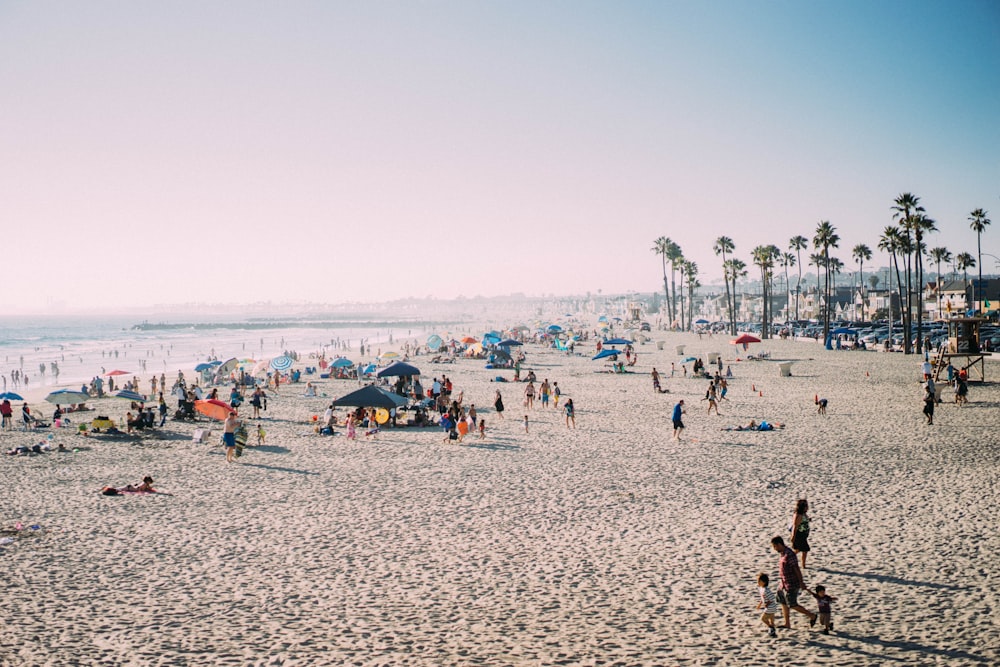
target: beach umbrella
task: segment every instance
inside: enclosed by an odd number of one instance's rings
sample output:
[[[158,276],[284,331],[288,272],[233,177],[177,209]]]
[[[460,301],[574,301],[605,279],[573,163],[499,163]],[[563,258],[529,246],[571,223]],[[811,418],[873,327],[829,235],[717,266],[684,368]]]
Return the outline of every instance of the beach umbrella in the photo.
[[[395,359],[400,356],[397,352],[393,351],[388,351],[380,355],[379,359]]]
[[[270,360],[262,360],[254,365],[250,372],[250,376],[255,376],[262,372],[266,372],[270,364]]]
[[[116,398],[142,403],[146,402],[146,397],[134,391],[126,390],[122,390],[114,394],[114,398]]]
[[[216,359],[209,362],[208,363],[212,366],[214,367],[219,366],[223,363],[222,362]]]
[[[479,342],[474,338],[470,336],[466,336],[461,339],[461,342],[467,345],[469,345]]]
[[[377,367],[374,363],[370,363],[360,371],[362,375],[368,375],[376,371]]]
[[[281,355],[283,356],[276,357],[270,361],[270,367],[277,371],[285,371],[292,367],[294,360],[286,355]]]
[[[357,407],[367,407],[391,409],[405,406],[408,402],[406,398],[387,391],[374,385],[369,385],[350,393],[332,402],[332,406]]]
[[[705,319],[699,319],[695,321],[695,324],[709,324],[709,321]]]
[[[225,420],[228,415],[236,412],[231,406],[217,399],[208,399],[206,400],[196,400],[194,403],[194,410],[213,419],[220,421]]]
[[[623,354],[623,352],[615,349],[605,349],[593,356],[591,360],[597,360],[609,357],[613,357],[618,355]]]
[[[628,345],[633,343],[634,341],[622,338],[612,338],[603,342],[603,344],[608,345]]]
[[[432,351],[437,351],[443,344],[443,340],[440,335],[435,334],[431,334],[427,339],[426,344],[428,348]]]
[[[749,343],[758,343],[762,341],[758,338],[746,333],[745,333],[730,341],[730,344],[741,345],[739,344],[745,345]]]
[[[503,347],[520,346],[523,344],[519,341],[514,339],[505,339],[495,344],[499,347]]]
[[[377,377],[410,376],[417,376],[421,374],[419,370],[414,366],[405,362],[398,361],[377,372]]]
[[[213,364],[206,362],[202,362],[195,366],[194,369],[197,372],[202,372],[214,368]]]
[[[546,331],[549,333],[559,333],[563,331],[562,327],[558,325],[552,324],[547,327]]]
[[[76,390],[64,389],[51,392],[44,400],[50,403],[58,405],[61,404],[74,404],[86,402],[90,397],[86,394]]]
[[[128,372],[116,369],[105,373],[106,377],[126,375],[132,374]]]
[[[608,319],[606,315],[602,315],[598,318],[598,322],[605,323],[609,320]]]
[[[23,397],[15,392],[4,392],[0,394],[0,400],[23,401],[24,399]]]
[[[338,368],[344,368],[354,366],[354,362],[346,358],[343,357],[335,359],[331,364],[331,367]]]
[[[501,336],[495,332],[489,332],[484,335],[482,341],[482,345],[494,345],[501,341]]]
[[[840,327],[831,331],[830,334],[835,335],[840,335],[845,334],[852,335],[857,333],[857,331],[853,329],[846,327]]]
[[[227,375],[233,371],[237,366],[239,362],[236,358],[230,358],[224,362],[219,365],[216,371],[217,377]]]
[[[697,359],[697,358],[693,356],[689,356],[680,360],[680,363],[684,364],[688,363],[692,363],[698,360]]]

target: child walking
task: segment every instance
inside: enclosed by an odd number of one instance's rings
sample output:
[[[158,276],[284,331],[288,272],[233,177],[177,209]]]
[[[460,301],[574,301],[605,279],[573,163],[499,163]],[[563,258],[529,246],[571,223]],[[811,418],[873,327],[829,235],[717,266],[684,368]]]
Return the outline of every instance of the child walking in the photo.
[[[829,634],[834,628],[831,616],[831,603],[837,601],[834,597],[827,595],[823,585],[816,585],[814,591],[806,590],[817,600],[819,616],[819,622],[823,629],[823,634]]]
[[[768,634],[771,638],[776,636],[775,615],[777,612],[777,605],[775,594],[768,588],[769,582],[768,574],[760,573],[757,580],[758,587],[759,601],[757,608],[763,610],[760,620],[764,625],[768,627]]]
[[[528,415],[524,415],[523,422],[524,432],[527,434],[529,431],[529,424]]]

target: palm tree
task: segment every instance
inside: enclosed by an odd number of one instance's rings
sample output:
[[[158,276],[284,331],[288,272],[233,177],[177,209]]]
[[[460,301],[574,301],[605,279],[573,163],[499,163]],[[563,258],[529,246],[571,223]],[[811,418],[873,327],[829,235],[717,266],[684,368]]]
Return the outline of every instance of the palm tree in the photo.
[[[821,250],[824,258],[826,281],[825,285],[826,291],[826,305],[824,309],[823,332],[824,341],[828,340],[830,319],[829,305],[831,300],[830,283],[831,269],[829,251],[831,247],[838,247],[840,239],[830,221],[821,221],[817,226],[813,240],[814,249]]]
[[[916,261],[917,291],[917,321],[916,352],[921,354],[923,345],[922,325],[924,302],[923,256],[926,250],[926,245],[923,241],[924,234],[937,231],[936,223],[923,213],[916,213],[913,217],[912,224],[915,237],[914,249]]]
[[[751,253],[753,263],[759,268],[761,273],[762,295],[762,321],[761,332],[762,338],[769,338],[770,328],[768,322],[769,310],[768,306],[769,302],[769,296],[770,278],[774,264],[774,254],[773,250],[778,250],[773,246],[756,246]]]
[[[900,280],[898,261],[898,252],[902,236],[900,231],[897,227],[887,226],[880,237],[878,246],[880,250],[887,252],[890,256],[889,285],[889,339],[891,340],[893,333],[893,327],[894,319],[892,305],[892,282],[893,270],[894,268],[897,280],[897,288],[900,284]]]
[[[786,300],[786,322],[788,319],[791,298],[790,284],[788,274],[788,267],[796,265],[796,256],[787,252],[781,254],[780,249],[778,255],[785,272]]]
[[[936,262],[937,268],[937,305],[938,317],[941,318],[941,292],[943,287],[943,283],[941,273],[941,266],[942,262],[947,263],[952,261],[952,254],[946,247],[936,247],[929,250],[929,255],[932,260]]]
[[[866,244],[856,244],[852,251],[852,257],[859,265],[859,288],[862,305],[862,311],[861,320],[865,321],[865,307],[864,286],[863,263],[872,259],[872,251]]]
[[[671,303],[670,310],[672,318],[676,317],[677,306],[676,303],[677,299],[675,277],[677,271],[680,267],[683,260],[683,255],[680,246],[673,242],[668,245],[667,254],[667,258],[671,266]],[[683,313],[681,325],[683,330]]]
[[[668,238],[662,235],[654,241],[654,245],[651,249],[653,252],[661,257],[665,298],[668,304],[668,315],[672,321],[674,316],[670,299],[670,291],[667,276],[667,263],[670,246],[675,244]]]
[[[977,267],[977,259],[967,252],[957,254],[955,258],[956,269],[963,272],[963,280],[966,284],[968,283],[967,270],[968,268]]]
[[[800,234],[791,238],[789,244],[789,250],[795,250],[799,269],[796,292],[796,312],[795,319],[799,320],[799,297],[801,293],[801,275],[802,271],[801,250],[808,247],[808,239]]]
[[[736,330],[735,318],[736,286],[737,279],[747,277],[746,265],[743,261],[736,258],[730,258],[727,262],[724,268],[727,280],[731,281],[732,288],[731,291],[733,303],[732,310],[732,333],[735,334]]]
[[[686,278],[688,291],[688,300],[689,324],[693,329],[694,290],[701,285],[698,279],[698,268],[696,262],[684,260],[681,266],[682,280]],[[682,298],[682,319],[683,317],[683,296]]]
[[[716,239],[713,248],[716,255],[721,255],[723,264],[724,274],[724,281],[726,284],[726,306],[729,314],[730,326],[730,333],[735,336],[735,293],[730,294],[729,283],[726,271],[727,261],[727,254],[731,255],[735,249],[735,245],[732,239],[726,236],[721,236]]]
[[[890,209],[896,212],[892,215],[905,233],[897,251],[904,253],[906,285],[905,308],[902,318],[904,333],[904,354],[910,354],[912,330],[911,326],[912,308],[911,256],[914,251],[913,246],[914,214],[924,212],[923,207],[919,205],[920,198],[910,193],[902,193],[894,201],[894,205]]]
[[[811,253],[809,256],[809,264],[816,267],[816,294],[813,312],[814,316],[819,317],[820,313],[820,304],[823,303],[821,283],[822,269],[825,265],[825,259],[822,253]]]
[[[985,228],[992,222],[986,217],[987,213],[983,208],[979,208],[971,212],[969,219],[970,221],[970,228],[974,230],[977,234],[977,251],[978,259],[977,263],[979,270],[979,289],[982,290],[982,265],[981,236]],[[979,303],[979,299],[976,294],[976,290],[974,286],[973,295],[973,299],[976,304],[977,311],[980,308]]]

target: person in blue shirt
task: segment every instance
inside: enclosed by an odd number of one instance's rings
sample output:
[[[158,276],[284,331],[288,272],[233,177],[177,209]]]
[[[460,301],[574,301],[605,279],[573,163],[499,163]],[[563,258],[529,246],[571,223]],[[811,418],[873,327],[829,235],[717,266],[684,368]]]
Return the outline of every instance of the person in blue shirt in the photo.
[[[684,407],[684,402],[682,398],[674,407],[672,416],[672,420],[674,429],[673,436],[674,440],[679,441],[682,432],[684,428],[684,425],[682,419],[682,415],[687,413]]]

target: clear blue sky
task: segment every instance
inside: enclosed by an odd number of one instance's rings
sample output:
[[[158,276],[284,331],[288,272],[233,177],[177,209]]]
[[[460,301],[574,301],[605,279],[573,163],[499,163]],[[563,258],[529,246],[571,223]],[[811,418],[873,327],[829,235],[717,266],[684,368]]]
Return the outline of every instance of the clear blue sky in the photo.
[[[994,223],[983,237],[983,251],[1000,254],[1000,2],[765,2],[7,2],[0,0],[0,214],[4,238],[0,308],[29,307],[62,297],[72,305],[305,299],[330,302],[424,296],[650,291],[660,288],[660,263],[650,250],[655,238],[668,235],[700,266],[705,284],[722,274],[711,244],[720,234],[731,236],[743,260],[758,243],[785,246],[793,234],[810,237],[819,220],[831,220],[843,240],[837,254],[851,269],[850,248],[863,241],[874,249],[898,193],[915,192],[941,230],[928,244],[975,252],[967,217],[972,208],[987,208]]]

